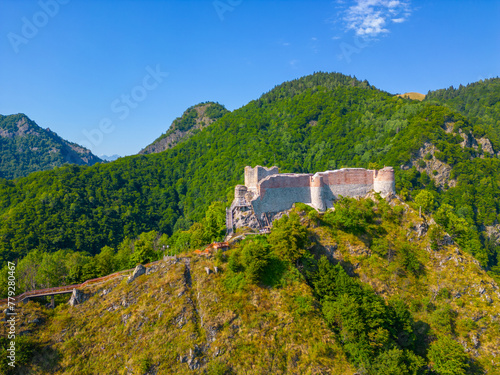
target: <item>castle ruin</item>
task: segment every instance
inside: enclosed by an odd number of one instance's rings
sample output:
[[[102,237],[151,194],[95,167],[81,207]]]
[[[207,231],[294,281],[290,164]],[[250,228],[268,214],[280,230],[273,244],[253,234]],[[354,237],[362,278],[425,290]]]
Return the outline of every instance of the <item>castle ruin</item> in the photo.
[[[235,198],[231,206],[227,211],[226,220],[228,231],[231,232],[234,224],[235,211],[244,212],[252,211],[260,228],[270,224],[267,216],[285,211],[291,208],[294,203],[301,202],[309,205],[320,211],[333,207],[333,203],[339,196],[360,197],[371,191],[377,192],[384,196],[395,192],[394,170],[391,166],[378,170],[369,170],[361,168],[345,168],[311,174],[279,173],[278,167],[274,166],[270,168],[258,166],[254,168],[245,167],[244,184],[235,186]]]

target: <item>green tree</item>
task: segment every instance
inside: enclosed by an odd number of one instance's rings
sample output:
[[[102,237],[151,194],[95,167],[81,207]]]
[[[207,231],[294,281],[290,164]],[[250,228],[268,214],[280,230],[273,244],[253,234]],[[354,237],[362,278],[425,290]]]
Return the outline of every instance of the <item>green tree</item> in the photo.
[[[105,276],[111,274],[114,270],[114,249],[108,246],[104,246],[99,254],[95,256],[96,265],[99,276]]]
[[[135,264],[142,264],[149,263],[155,260],[159,257],[157,239],[158,235],[157,231],[143,232],[134,242],[134,251],[132,254],[132,262]]]
[[[425,362],[422,358],[415,355],[407,355],[411,353],[397,348],[392,348],[392,349],[382,352],[376,359],[372,368],[372,373],[379,375],[414,375],[418,374],[420,369],[425,365]]]
[[[212,203],[209,207],[206,212],[205,218],[202,223],[204,228],[204,238],[207,243],[220,240],[223,238],[225,231],[225,203],[218,201]]]
[[[290,215],[286,215],[273,223],[273,228],[268,238],[268,241],[275,253],[282,258],[294,263],[306,253],[306,248],[308,245],[308,229],[301,225],[300,218],[297,214],[292,212]]]
[[[324,220],[335,227],[349,232],[358,233],[366,232],[369,226],[373,221],[374,214],[373,209],[373,201],[369,200],[362,200],[362,201],[347,197],[341,197],[335,204],[334,211],[330,211],[324,216]]]
[[[432,368],[440,375],[465,375],[469,366],[467,362],[468,358],[462,346],[451,338],[448,336],[444,335],[438,337],[438,339],[431,344],[429,350],[428,357],[431,362]]]
[[[431,211],[434,205],[434,197],[432,193],[426,190],[423,190],[415,196],[415,203],[417,206],[422,208],[423,212],[428,213]]]
[[[270,258],[270,250],[269,245],[263,243],[259,241],[247,241],[241,250],[242,256],[242,263],[245,268],[245,272],[247,279],[250,283],[256,283],[262,281],[267,266],[268,266]]]

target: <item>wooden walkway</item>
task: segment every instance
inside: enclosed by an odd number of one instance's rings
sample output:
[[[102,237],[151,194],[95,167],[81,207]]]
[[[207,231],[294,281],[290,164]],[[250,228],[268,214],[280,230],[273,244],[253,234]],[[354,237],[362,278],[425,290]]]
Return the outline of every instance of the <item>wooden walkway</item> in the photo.
[[[51,296],[59,294],[72,293],[73,289],[82,288],[86,286],[99,284],[109,280],[114,279],[120,277],[125,277],[128,273],[132,272],[136,268],[117,272],[103,277],[88,280],[80,284],[49,288],[25,292],[20,295],[14,297],[9,301],[17,304],[24,301],[30,298],[46,296]],[[0,307],[7,307],[8,305],[9,299],[0,299]],[[144,265],[147,268],[152,266],[162,260],[160,260]]]

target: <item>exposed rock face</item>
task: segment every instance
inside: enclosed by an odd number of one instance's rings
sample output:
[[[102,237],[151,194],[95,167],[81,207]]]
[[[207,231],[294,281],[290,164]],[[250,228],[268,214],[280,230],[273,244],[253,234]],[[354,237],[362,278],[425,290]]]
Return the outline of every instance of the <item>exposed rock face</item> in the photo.
[[[138,264],[140,265],[137,265],[133,272],[133,274],[128,278],[127,283],[131,283],[132,282],[138,277],[146,273],[146,269],[142,264]]]
[[[481,138],[477,140],[477,143],[481,145],[482,147],[483,152],[486,152],[491,154],[495,154],[491,142],[488,138]]]
[[[422,237],[423,236],[427,233],[428,227],[427,223],[426,222],[422,222],[422,223],[416,225],[415,228],[416,232],[418,237]]]
[[[87,300],[90,297],[82,291],[77,289],[73,289],[73,292],[71,297],[68,303],[72,306],[75,306],[80,304]]]
[[[450,179],[451,167],[447,164],[437,159],[435,153],[441,151],[430,143],[425,143],[423,147],[419,149],[413,159],[405,165],[401,165],[401,169],[408,169],[414,167],[421,173],[425,171],[430,178],[433,179],[437,186],[442,189],[448,187],[456,187],[457,180]],[[478,151],[480,146],[483,153],[479,152],[479,157],[483,158],[485,153],[495,154],[491,141],[487,138],[482,138],[476,139],[472,133],[466,133],[459,129],[457,133],[454,129],[455,123],[449,122],[444,125],[445,132],[451,134],[457,134],[461,136],[463,140],[459,145],[463,148],[472,148]],[[427,158],[429,154],[431,157]]]
[[[500,244],[500,224],[495,224],[497,225],[487,226],[486,225],[485,230],[489,238],[490,237],[496,244]]]
[[[233,221],[234,226],[237,228],[247,227],[258,230],[260,228],[259,223],[255,215],[252,210],[246,209],[241,209],[237,206],[234,210]]]
[[[402,169],[408,169],[414,167],[421,173],[425,171],[429,177],[433,179],[437,186],[444,188],[446,184],[450,187],[456,186],[457,181],[450,178],[451,170],[452,168],[447,164],[439,160],[435,157],[435,153],[439,151],[435,146],[429,143],[425,143],[423,147],[419,149],[414,159],[409,163],[405,165]],[[429,154],[433,157],[428,160],[424,157]],[[425,166],[422,166],[421,161],[425,161]]]

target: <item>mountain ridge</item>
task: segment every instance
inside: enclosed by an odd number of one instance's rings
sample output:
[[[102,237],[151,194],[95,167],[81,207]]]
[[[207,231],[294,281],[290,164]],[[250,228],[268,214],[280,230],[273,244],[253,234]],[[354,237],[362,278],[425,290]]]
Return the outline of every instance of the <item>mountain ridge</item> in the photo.
[[[69,163],[81,165],[92,165],[102,160],[83,147],[63,139],[49,128],[45,129],[39,126],[27,116],[23,113],[5,116],[0,115],[0,151],[2,155],[0,166],[0,177],[7,178],[14,178],[26,176],[29,173],[61,166],[65,163]]]

